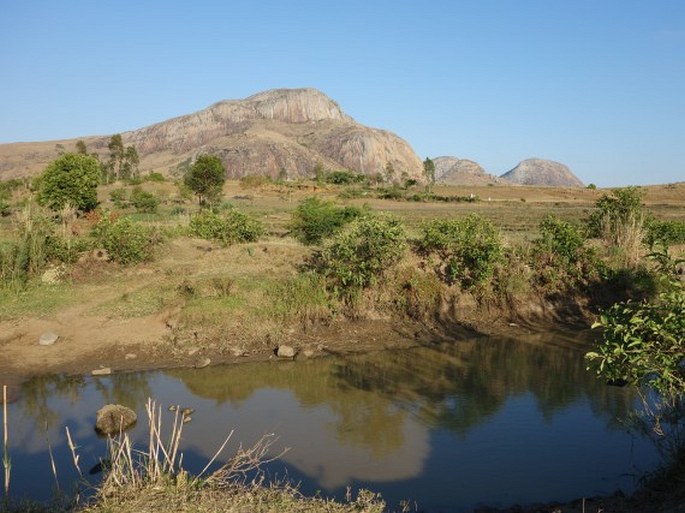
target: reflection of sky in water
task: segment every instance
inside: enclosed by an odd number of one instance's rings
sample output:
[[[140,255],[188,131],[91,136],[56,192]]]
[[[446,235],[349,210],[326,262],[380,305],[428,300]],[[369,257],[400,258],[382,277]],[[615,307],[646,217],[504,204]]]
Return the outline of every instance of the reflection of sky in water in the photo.
[[[305,494],[321,490],[341,497],[347,484],[382,492],[390,504],[411,498],[427,511],[466,511],[478,504],[505,505],[567,499],[631,489],[640,473],[653,467],[657,459],[651,442],[633,436],[614,418],[625,415],[634,400],[627,391],[603,386],[584,370],[581,349],[488,340],[477,343],[469,342],[448,348],[390,352],[338,360],[330,359],[292,363],[248,364],[231,367],[120,375],[105,378],[43,379],[26,384],[18,401],[9,405],[12,495],[47,499],[55,488],[48,456],[48,443],[58,463],[58,475],[62,489],[68,491],[76,475],[66,443],[65,425],[70,429],[86,473],[104,453],[105,443],[93,434],[95,411],[109,401],[133,406],[140,418],[131,435],[142,443],[146,438],[145,402],[150,395],[163,407],[163,416],[170,426],[174,415],[165,409],[172,404],[194,407],[193,421],[184,427],[184,459],[190,470],[198,471],[212,457],[231,429],[235,431],[225,454],[236,449],[240,441],[249,446],[267,432],[279,435],[274,451],[289,448],[282,460],[268,466],[269,474],[301,481]]]

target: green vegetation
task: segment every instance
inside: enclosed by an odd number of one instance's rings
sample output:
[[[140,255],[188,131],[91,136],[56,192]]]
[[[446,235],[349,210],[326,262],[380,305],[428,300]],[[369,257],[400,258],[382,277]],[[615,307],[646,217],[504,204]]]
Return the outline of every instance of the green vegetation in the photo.
[[[110,152],[108,160],[102,170],[104,183],[109,183],[116,180],[126,180],[138,177],[139,156],[135,146],[124,146],[121,134],[113,134],[108,144],[108,148]]]
[[[260,221],[242,212],[232,208],[219,213],[209,210],[203,210],[192,216],[190,222],[189,229],[191,234],[209,240],[216,240],[228,245],[229,244],[257,241],[264,233],[264,226]]]
[[[533,242],[532,256],[537,279],[540,285],[561,288],[577,286],[596,276],[599,268],[599,263],[593,250],[587,246],[587,240],[580,227],[568,222],[563,221],[553,216],[549,216],[540,223],[540,237]]]
[[[587,358],[600,375],[613,382],[624,382],[638,387],[646,385],[656,390],[671,408],[679,406],[685,394],[685,368],[682,363],[685,352],[685,296],[683,283],[677,273],[677,266],[685,263],[685,259],[673,260],[665,251],[651,255],[657,262],[663,290],[656,298],[639,301],[628,301],[615,304],[603,312],[592,328],[602,328],[602,340],[596,351],[587,353]]]
[[[345,225],[362,214],[362,210],[352,206],[339,207],[331,201],[322,200],[315,196],[303,199],[293,213],[290,227],[292,235],[303,244],[310,245],[320,244],[325,238],[329,237]]]
[[[218,156],[206,154],[198,157],[184,177],[184,182],[187,187],[197,195],[200,206],[205,206],[216,201],[221,194],[221,190],[226,179],[225,174],[225,168]]]
[[[351,298],[360,291],[378,282],[386,272],[402,259],[406,246],[406,233],[400,222],[395,219],[384,216],[364,216],[351,222],[343,229],[328,240],[324,245],[323,249],[315,253],[312,260],[312,268],[328,280],[329,285],[336,294],[342,297]]]
[[[492,222],[476,214],[472,214],[464,218],[453,220],[436,220],[429,223],[424,226],[422,237],[418,240],[418,248],[423,253],[437,256],[436,272],[448,283],[460,283],[465,289],[482,288],[492,277],[497,263],[501,260],[503,253],[503,248],[499,232]]]
[[[426,181],[426,191],[430,193],[432,190],[435,183],[435,164],[431,159],[427,157],[423,163],[423,174]]]
[[[150,192],[144,190],[139,186],[135,186],[131,193],[130,202],[138,212],[147,213],[155,213],[158,209],[160,201],[156,195]]]
[[[155,246],[159,245],[159,235],[152,229],[134,222],[127,218],[118,218],[111,214],[103,212],[93,229],[92,233],[96,247],[104,248],[111,259],[123,265],[128,265],[152,260]]]
[[[59,210],[69,204],[83,211],[89,211],[97,207],[97,187],[99,183],[100,168],[99,163],[94,157],[81,154],[65,153],[50,164],[45,170],[38,180],[38,202],[55,210]]]

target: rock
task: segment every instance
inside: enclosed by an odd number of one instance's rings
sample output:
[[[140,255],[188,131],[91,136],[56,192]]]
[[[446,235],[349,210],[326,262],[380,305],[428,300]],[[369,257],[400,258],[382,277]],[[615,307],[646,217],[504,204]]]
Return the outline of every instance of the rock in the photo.
[[[134,425],[137,419],[136,413],[128,407],[116,404],[108,404],[101,408],[96,415],[96,420],[95,429],[98,433],[106,435],[114,435],[124,431]]]
[[[43,283],[52,285],[60,283],[65,273],[65,267],[61,265],[48,268],[41,276],[41,282]]]
[[[503,180],[517,184],[526,185],[576,187],[583,187],[583,183],[571,171],[568,167],[561,163],[542,159],[533,158],[522,161],[515,167],[500,177]]]
[[[315,352],[311,349],[305,349],[303,352],[303,356],[306,358],[310,358],[314,356]]]
[[[238,348],[233,348],[232,347],[231,352],[234,357],[239,357],[246,356],[246,352],[242,349]]]
[[[189,356],[193,356],[199,352],[200,348],[196,346],[192,347],[187,350],[187,355]]]
[[[296,353],[293,347],[286,345],[279,345],[276,351],[276,355],[280,358],[294,358]]]
[[[211,364],[211,362],[210,358],[203,358],[196,363],[195,368],[199,369],[207,367]]]
[[[48,346],[52,345],[59,339],[59,335],[56,334],[52,332],[45,332],[40,336],[39,341],[39,345],[44,346]]]
[[[137,355],[133,353],[127,353],[125,356],[125,360],[132,360],[137,358]]]
[[[92,370],[91,373],[94,376],[103,376],[110,375],[112,372],[111,368],[107,367],[100,367],[102,368]]]
[[[501,180],[496,176],[488,173],[477,163],[471,160],[448,156],[441,156],[433,159],[435,167],[435,180],[438,182],[453,185],[485,185],[493,183],[499,183]]]

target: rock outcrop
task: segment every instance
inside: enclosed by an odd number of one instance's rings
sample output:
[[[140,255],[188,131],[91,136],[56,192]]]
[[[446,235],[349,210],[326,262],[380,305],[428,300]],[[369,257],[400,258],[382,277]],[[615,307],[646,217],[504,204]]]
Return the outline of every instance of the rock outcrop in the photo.
[[[284,173],[291,178],[313,175],[313,171],[318,162],[331,171],[343,168],[366,174],[382,173],[389,162],[399,175],[420,179],[422,175],[422,163],[407,142],[390,132],[361,125],[344,113],[337,103],[316,89],[278,89],[260,93],[241,100],[221,101],[203,110],[122,134],[124,145],[135,145],[141,159],[140,169],[169,173],[183,164],[188,164],[201,153],[217,154],[225,164],[229,178],[238,178],[250,174],[262,174],[274,177]],[[37,173],[55,157],[57,144],[68,151],[74,148],[76,140],[39,143],[19,143],[0,146],[0,179]],[[82,138],[90,150],[97,152],[105,159],[109,137]]]
[[[443,156],[434,158],[436,182],[451,185],[486,185],[490,183],[497,183],[501,181],[497,176],[488,173],[477,163],[471,160],[448,156]]]
[[[515,167],[500,177],[501,179],[511,183],[526,185],[551,186],[576,187],[583,187],[584,185],[571,171],[567,166],[558,162],[535,158],[531,158],[521,162]]]

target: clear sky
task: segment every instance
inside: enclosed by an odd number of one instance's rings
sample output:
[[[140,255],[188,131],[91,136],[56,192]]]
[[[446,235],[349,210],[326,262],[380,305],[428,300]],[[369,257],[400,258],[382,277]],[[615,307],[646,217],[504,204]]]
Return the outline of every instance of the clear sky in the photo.
[[[47,140],[123,132],[201,109],[219,100],[242,98],[264,90],[285,87],[314,87],[323,91],[359,122],[395,132],[408,141],[421,158],[449,155],[476,160],[492,174],[504,173],[522,160],[533,156],[563,162],[586,183],[608,186],[685,181],[685,0],[315,0],[136,1],[66,0],[0,0],[0,142]]]

